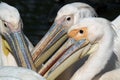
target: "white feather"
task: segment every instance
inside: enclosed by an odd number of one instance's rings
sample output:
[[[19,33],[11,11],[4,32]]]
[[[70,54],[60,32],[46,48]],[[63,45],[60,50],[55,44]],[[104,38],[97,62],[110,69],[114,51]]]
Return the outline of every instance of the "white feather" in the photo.
[[[15,24],[17,24],[19,22],[20,18],[20,16],[18,10],[12,6],[8,5],[7,3],[1,2],[0,5],[0,19],[5,21],[8,22]]]
[[[17,67],[0,67],[0,80],[47,80],[35,72],[31,70],[23,68]]]

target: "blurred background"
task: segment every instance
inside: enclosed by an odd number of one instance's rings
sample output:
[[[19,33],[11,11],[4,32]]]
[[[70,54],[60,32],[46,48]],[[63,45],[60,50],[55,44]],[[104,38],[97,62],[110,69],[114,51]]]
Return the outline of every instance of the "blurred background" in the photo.
[[[94,8],[95,8],[95,9],[98,14],[98,16],[106,18],[110,20],[110,21],[116,18],[120,13],[120,0],[0,0],[7,3],[17,8],[19,11],[23,21],[24,27],[24,32],[26,35],[30,40],[33,44],[34,45],[36,45],[38,42],[44,35],[48,30],[54,21],[54,19],[58,10],[64,5],[68,3],[75,2],[82,2],[86,3],[90,5]]]

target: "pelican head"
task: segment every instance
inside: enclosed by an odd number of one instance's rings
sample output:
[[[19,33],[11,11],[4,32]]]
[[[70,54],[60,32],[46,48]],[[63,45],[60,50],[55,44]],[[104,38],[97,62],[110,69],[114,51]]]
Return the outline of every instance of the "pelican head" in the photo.
[[[0,5],[0,19],[2,22],[1,26],[0,27],[0,33],[7,42],[11,48],[13,55],[15,58],[18,64],[18,66],[24,66],[22,67],[32,68],[32,65],[30,64],[34,64],[32,62],[32,59],[30,55],[30,53],[26,44],[25,37],[21,29],[22,29],[23,25],[22,26],[22,21],[20,17],[20,15],[17,9],[3,2],[1,2]]]
[[[75,3],[68,4],[64,6],[59,10],[55,19],[55,21],[57,24],[61,24],[66,27],[68,27],[67,30],[73,25],[77,23],[80,19],[81,18],[89,17],[93,17],[97,16],[97,15],[93,8],[90,6],[88,4],[75,2]]]
[[[36,61],[41,61],[37,59],[38,56],[35,55],[40,55],[42,53],[46,53],[47,51],[50,52],[51,51],[48,51],[51,47],[55,45],[55,48],[51,50],[52,52],[60,47],[60,44],[61,46],[63,42],[65,42],[68,37],[67,34],[68,29],[75,24],[81,19],[87,17],[91,17],[96,16],[96,13],[92,7],[87,4],[83,3],[75,2],[77,3],[71,3],[64,6],[58,11],[57,15],[53,24],[50,29],[42,39],[37,45],[33,51],[32,53],[34,54],[33,56],[33,60],[35,60],[35,64],[39,65],[41,63],[37,62],[36,64]],[[46,55],[50,54],[49,52],[48,54]]]
[[[94,45],[98,44],[99,45],[103,43],[104,43],[102,46],[106,47],[105,46],[105,44],[107,45],[106,48],[109,44],[109,47],[111,44],[111,46],[113,45],[114,37],[115,33],[112,27],[111,28],[111,23],[107,20],[103,18],[86,18],[82,20],[78,23],[80,24],[76,24],[76,25],[71,27],[68,32],[68,36],[78,42],[82,40],[85,40],[84,46],[89,44]],[[85,56],[86,56],[87,53],[83,54],[85,55],[82,54],[81,58]],[[91,51],[90,55],[92,53]],[[105,43],[103,42],[107,42]]]
[[[17,9],[7,4],[8,3],[1,2],[0,5],[0,9],[1,13],[0,14],[0,18],[4,23],[5,25],[10,27],[11,28],[13,28],[17,30],[18,28],[22,28],[22,27],[21,23],[22,24],[21,20],[20,15]],[[12,30],[14,29],[10,29]]]
[[[66,34],[68,30],[68,29],[75,24],[79,22],[79,20],[83,19],[81,18],[89,17],[93,17],[97,16],[97,15],[94,9],[90,6],[88,4],[76,2],[77,3],[74,3],[68,4],[64,6],[59,10],[55,19],[54,24],[57,24],[53,26],[56,26],[54,27],[60,29],[56,32],[63,30],[62,31],[64,30]]]

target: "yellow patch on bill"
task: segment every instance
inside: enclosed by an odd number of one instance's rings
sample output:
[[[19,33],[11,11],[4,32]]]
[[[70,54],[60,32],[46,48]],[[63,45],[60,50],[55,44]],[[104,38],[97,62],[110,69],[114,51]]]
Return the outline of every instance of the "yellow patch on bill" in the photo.
[[[6,40],[2,38],[2,48],[5,55],[8,56],[8,55],[11,51],[11,49],[9,45]]]

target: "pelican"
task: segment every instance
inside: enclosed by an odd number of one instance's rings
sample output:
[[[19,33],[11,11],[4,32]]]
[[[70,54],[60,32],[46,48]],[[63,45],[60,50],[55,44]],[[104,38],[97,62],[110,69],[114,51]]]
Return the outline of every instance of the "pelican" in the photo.
[[[31,46],[32,48],[32,46],[28,39],[26,38],[28,37],[25,37],[21,29],[23,28],[22,19],[21,21],[20,15],[17,9],[3,2],[1,2],[0,5],[0,19],[2,22],[1,21],[0,32],[1,36],[0,37],[2,41],[1,42],[1,51],[0,49],[1,53],[2,61],[3,65],[2,63],[3,67],[4,65],[8,66],[7,65],[13,66],[11,65],[26,67],[27,68],[35,70],[35,68],[33,64],[32,58],[30,54],[30,52],[28,48],[28,44],[30,48]],[[14,60],[12,56],[14,56],[15,60]],[[16,65],[16,61],[17,63],[17,65]],[[27,41],[27,46],[26,44]],[[11,63],[12,61],[12,64]]]
[[[111,24],[108,20],[101,18],[86,18],[88,19],[84,19],[79,22],[80,23],[76,25],[71,27],[69,31],[68,30],[68,35],[72,38],[73,38],[77,41],[79,41],[83,39],[86,39],[88,44],[89,42],[91,45],[98,44],[98,46],[93,52],[89,53],[90,55],[88,59],[81,68],[77,70],[77,71],[70,80],[91,80],[106,67],[106,65],[112,56],[114,48],[114,39],[115,33],[114,29],[113,29]]]
[[[35,47],[32,51],[31,53],[33,54],[33,60],[35,64],[35,65],[38,69],[42,63],[46,60],[47,60],[50,55],[56,51],[54,50],[57,50],[63,42],[65,42],[68,37],[67,34],[66,36],[68,30],[70,27],[71,26],[75,24],[81,19],[87,17],[92,17],[97,16],[96,12],[95,11],[92,7],[87,4],[78,2],[74,2],[76,3],[71,3],[64,6],[58,11],[57,15],[53,24],[50,29],[42,39]],[[59,39],[60,38],[62,39]]]

